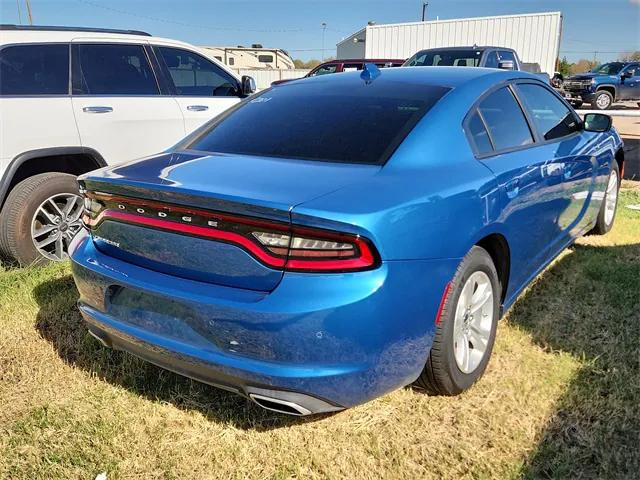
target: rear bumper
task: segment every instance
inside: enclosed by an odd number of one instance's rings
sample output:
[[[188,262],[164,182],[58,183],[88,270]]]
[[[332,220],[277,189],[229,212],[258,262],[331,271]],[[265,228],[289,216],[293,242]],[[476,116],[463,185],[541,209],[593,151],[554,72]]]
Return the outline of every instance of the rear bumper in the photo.
[[[434,319],[443,290],[459,263],[457,259],[430,261],[389,261],[373,271],[334,275],[286,273],[278,288],[269,293],[220,286],[166,275],[106,256],[97,250],[86,232],[75,239],[71,254],[73,274],[80,293],[79,307],[92,332],[107,344],[130,352],[153,363],[186,376],[248,396],[263,395],[294,402],[312,413],[331,411],[359,404],[414,381],[420,373],[427,358],[434,331]]]

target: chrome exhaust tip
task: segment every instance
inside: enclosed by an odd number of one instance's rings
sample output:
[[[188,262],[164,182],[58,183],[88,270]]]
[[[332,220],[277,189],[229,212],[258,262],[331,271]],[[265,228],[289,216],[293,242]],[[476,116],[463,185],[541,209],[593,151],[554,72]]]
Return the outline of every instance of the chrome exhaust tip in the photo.
[[[262,395],[252,393],[249,396],[256,404],[265,409],[279,413],[297,416],[305,416],[314,413],[302,406],[297,404],[296,403]]]
[[[99,334],[95,332],[90,329],[88,329],[88,333],[97,340],[105,347],[110,348],[112,347],[111,343],[104,338]]]

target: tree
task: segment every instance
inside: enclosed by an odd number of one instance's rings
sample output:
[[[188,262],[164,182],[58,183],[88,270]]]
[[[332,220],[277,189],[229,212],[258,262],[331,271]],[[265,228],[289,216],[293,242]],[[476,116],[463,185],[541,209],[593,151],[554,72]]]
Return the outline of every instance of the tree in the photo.
[[[627,52],[621,55],[620,54],[619,60],[622,61],[640,61],[640,51],[637,50],[632,52]]]
[[[557,65],[556,67],[558,72],[564,77],[570,76],[571,72],[571,68],[573,65],[567,60],[566,56],[561,59],[563,60],[558,60]]]
[[[305,61],[299,59],[295,59],[294,62],[295,68],[300,69],[311,69],[323,62],[321,60],[313,59],[309,60],[305,62]]]
[[[571,74],[581,73],[593,70],[599,63],[591,60],[585,59],[580,59],[579,61],[571,65],[570,70]]]

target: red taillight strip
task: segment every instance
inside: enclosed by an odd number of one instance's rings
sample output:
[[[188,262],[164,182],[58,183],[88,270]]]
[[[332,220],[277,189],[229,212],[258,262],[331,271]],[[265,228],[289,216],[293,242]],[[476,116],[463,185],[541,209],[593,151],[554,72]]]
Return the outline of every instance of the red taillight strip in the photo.
[[[119,202],[125,205],[142,206],[168,212],[175,212],[215,219],[227,222],[278,231],[283,231],[292,236],[303,236],[340,241],[353,244],[360,255],[354,258],[338,258],[330,260],[326,258],[329,251],[319,251],[278,249],[260,245],[247,236],[227,230],[217,229],[135,214],[108,208],[102,211],[93,220],[86,214],[83,219],[86,225],[94,228],[106,219],[110,219],[127,223],[143,225],[179,233],[193,235],[231,243],[243,248],[265,264],[271,267],[295,271],[337,272],[362,270],[375,267],[379,261],[374,249],[367,240],[359,236],[299,226],[290,226],[281,223],[225,214],[158,202],[95,192],[85,192],[86,197],[102,201]],[[315,259],[309,258],[315,253]],[[343,252],[337,251],[337,256]],[[289,259],[284,258],[287,254]]]
[[[124,222],[158,228],[178,233],[195,235],[202,237],[229,242],[243,247],[263,262],[271,267],[282,268],[285,264],[285,259],[271,256],[264,250],[246,237],[242,235],[232,232],[185,224],[148,217],[141,216],[124,212],[112,210],[105,210],[99,214],[95,220],[85,219],[85,223],[91,226],[95,226],[107,219],[111,219]]]

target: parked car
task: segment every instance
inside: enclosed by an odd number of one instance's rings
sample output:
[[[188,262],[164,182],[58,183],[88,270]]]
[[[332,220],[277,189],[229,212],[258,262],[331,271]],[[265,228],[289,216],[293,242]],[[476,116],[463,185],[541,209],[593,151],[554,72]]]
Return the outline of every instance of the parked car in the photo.
[[[395,59],[339,59],[325,62],[317,66],[302,78],[305,78],[329,74],[363,70],[365,63],[373,63],[377,68],[401,67],[405,60]],[[283,79],[274,81],[271,85],[276,85],[288,82],[297,79]]]
[[[83,203],[78,195],[76,176],[104,166],[163,151],[206,122],[253,92],[255,83],[248,77],[239,78],[215,60],[204,57],[196,47],[177,41],[153,37],[138,31],[57,27],[33,27],[2,25],[0,29],[0,213],[0,255],[25,265],[40,261],[66,259],[69,242],[81,227],[80,218]]]
[[[475,67],[496,68],[510,70],[523,70],[538,75],[549,84],[549,75],[540,71],[540,66],[536,63],[525,63],[520,60],[515,50],[503,47],[483,46],[472,45],[474,46],[450,47],[436,48],[421,50],[408,59],[403,66],[442,66]]]
[[[610,108],[614,102],[625,100],[640,100],[640,62],[611,62],[600,66],[589,72],[568,77],[563,84],[564,96],[578,109],[583,103],[589,103],[593,109],[606,110]]]
[[[83,175],[80,180],[85,199],[84,229],[71,247],[72,271],[80,293],[79,306],[91,333],[106,345],[126,350],[168,369],[249,397],[264,408],[296,415],[335,411],[361,403],[413,382],[435,394],[455,395],[469,388],[484,372],[494,344],[497,321],[529,284],[566,246],[588,231],[604,234],[612,228],[624,159],[621,140],[605,114],[588,114],[584,122],[554,90],[535,76],[517,71],[452,68],[404,68],[379,70],[368,67],[363,71],[278,85],[230,109],[164,154]],[[341,116],[327,115],[327,105],[340,105]]]

